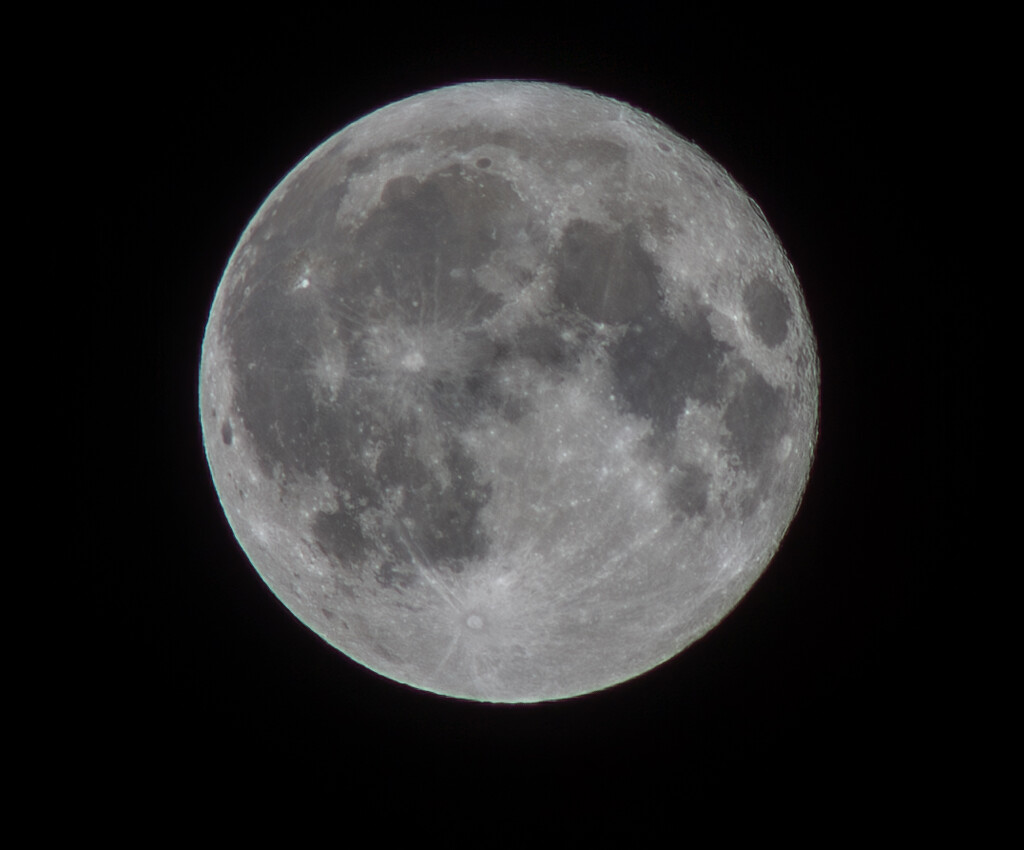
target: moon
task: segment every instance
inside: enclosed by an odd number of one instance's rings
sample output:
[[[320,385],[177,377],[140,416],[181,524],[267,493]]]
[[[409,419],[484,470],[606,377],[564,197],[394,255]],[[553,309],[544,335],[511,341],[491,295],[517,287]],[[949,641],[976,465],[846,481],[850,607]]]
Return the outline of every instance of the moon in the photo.
[[[795,271],[755,202],[701,149],[637,108],[589,92],[546,83],[498,81],[463,84],[418,94],[359,119],[317,147],[269,194],[235,247],[214,298],[204,337],[199,387],[200,418],[208,463],[226,517],[257,572],[292,614],[332,646],[382,676],[437,694],[486,702],[521,703],[569,698],[622,683],[676,655],[721,621],[768,565],[799,506],[812,463],[818,425],[819,371],[815,340]]]

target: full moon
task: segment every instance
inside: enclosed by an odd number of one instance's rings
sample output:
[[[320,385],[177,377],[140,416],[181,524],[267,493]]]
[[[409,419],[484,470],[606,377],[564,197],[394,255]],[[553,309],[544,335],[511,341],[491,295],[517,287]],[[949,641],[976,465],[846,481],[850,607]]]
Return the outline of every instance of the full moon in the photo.
[[[464,84],[423,93],[379,109],[326,140],[288,174],[257,211],[234,250],[214,298],[203,343],[198,403],[207,458],[227,520],[259,575],[293,615],[334,647],[382,676],[434,693],[486,702],[535,702],[581,695],[628,680],[674,656],[715,626],[741,599],[772,559],[803,495],[817,436],[819,372],[815,341],[795,272],[757,205],[710,156],[654,118],[620,101],[553,84],[499,81]]]

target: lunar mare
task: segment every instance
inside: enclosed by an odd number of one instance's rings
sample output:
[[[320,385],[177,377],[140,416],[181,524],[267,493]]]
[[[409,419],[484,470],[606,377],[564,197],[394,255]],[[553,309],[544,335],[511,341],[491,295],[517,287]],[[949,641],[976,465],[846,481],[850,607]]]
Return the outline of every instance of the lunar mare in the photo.
[[[629,679],[675,655],[715,625],[742,597],[772,558],[803,496],[817,434],[818,364],[813,334],[795,273],[760,210],[719,165],[669,128],[628,105],[583,91],[542,83],[484,82],[427,92],[380,109],[322,143],[276,187],[248,225],[222,277],[206,327],[200,377],[200,411],[207,458],[229,524],[259,574],[295,616],[337,649],[383,676],[432,692],[481,701],[535,702],[587,693]]]

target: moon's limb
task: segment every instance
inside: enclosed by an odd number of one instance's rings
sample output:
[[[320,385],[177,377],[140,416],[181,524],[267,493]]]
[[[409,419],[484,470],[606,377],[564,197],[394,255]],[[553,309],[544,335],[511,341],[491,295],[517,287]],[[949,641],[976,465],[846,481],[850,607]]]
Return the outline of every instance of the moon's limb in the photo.
[[[795,273],[754,202],[702,151],[642,112],[590,93],[545,84],[496,82],[462,85],[418,95],[359,120],[315,150],[271,193],[242,236],[217,291],[204,342],[199,403],[209,464],[231,526],[260,575],[296,616],[335,647],[385,676],[439,693],[489,701],[539,701],[589,692],[637,675],[690,645],[734,606],[769,562],[798,506],[810,468],[817,430],[818,376],[815,343]]]

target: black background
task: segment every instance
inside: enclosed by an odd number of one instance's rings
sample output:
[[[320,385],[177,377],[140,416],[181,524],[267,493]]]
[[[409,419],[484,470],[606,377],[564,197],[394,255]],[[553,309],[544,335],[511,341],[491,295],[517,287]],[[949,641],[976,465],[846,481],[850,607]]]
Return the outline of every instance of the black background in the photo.
[[[360,20],[313,12],[209,31],[202,20],[176,21],[95,53],[79,85],[97,165],[82,226],[105,284],[83,318],[101,330],[95,351],[115,365],[84,397],[112,438],[93,510],[101,578],[87,571],[69,585],[86,616],[58,664],[80,722],[68,726],[66,760],[114,768],[116,792],[196,803],[241,793],[270,809],[281,795],[329,793],[338,813],[425,808],[456,838],[480,815],[501,828],[561,821],[573,828],[629,817],[653,821],[706,798],[730,801],[740,812],[767,800],[784,823],[792,810],[853,804],[866,813],[906,808],[908,788],[939,781],[956,746],[937,733],[935,715],[945,700],[953,642],[932,632],[930,589],[963,535],[944,508],[976,460],[969,451],[934,461],[935,443],[961,439],[954,414],[933,425],[932,407],[971,405],[966,333],[950,332],[946,317],[956,283],[943,248],[953,226],[947,198],[949,137],[963,111],[956,55],[914,26],[860,21],[835,25],[726,11],[701,17],[583,20],[556,10],[494,7],[433,20],[383,12]],[[310,149],[349,122],[386,103],[436,86],[485,78],[544,79],[592,89],[647,110],[708,151],[756,198],[798,270],[819,342],[822,370],[821,438],[806,498],[777,558],[751,592],[718,628],[677,658],[631,682],[587,697],[534,707],[485,706],[436,697],[381,679],[329,648],[288,614],[252,571],[223,517],[204,459],[197,410],[197,373],[206,314],[235,242],[264,197]],[[956,327],[969,332],[972,315],[958,315]]]

